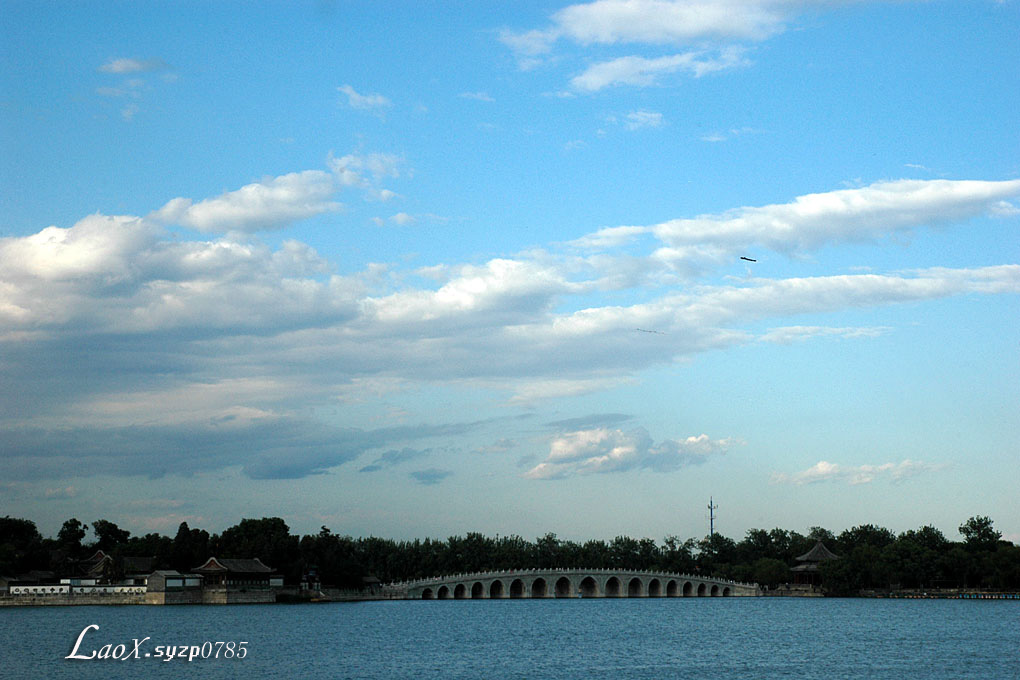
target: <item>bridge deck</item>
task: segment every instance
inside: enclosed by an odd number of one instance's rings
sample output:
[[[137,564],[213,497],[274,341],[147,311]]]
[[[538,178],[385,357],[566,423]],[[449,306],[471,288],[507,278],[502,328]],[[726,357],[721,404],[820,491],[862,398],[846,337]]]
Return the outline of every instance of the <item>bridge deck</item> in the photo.
[[[383,595],[393,599],[490,599],[513,598],[632,597],[756,596],[762,593],[758,585],[698,575],[662,572],[602,569],[532,569],[456,574],[389,584],[383,587]]]

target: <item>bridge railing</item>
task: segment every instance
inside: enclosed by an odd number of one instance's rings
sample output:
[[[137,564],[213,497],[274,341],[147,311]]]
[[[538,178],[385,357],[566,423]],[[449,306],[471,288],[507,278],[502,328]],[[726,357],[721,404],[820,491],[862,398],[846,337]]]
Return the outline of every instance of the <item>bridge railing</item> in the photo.
[[[557,568],[539,569],[534,568],[449,574],[421,579],[387,583],[381,586],[385,589],[406,589],[423,586],[460,581],[480,580],[540,573],[550,573],[560,575],[610,573],[622,575],[639,575],[663,578],[708,581],[746,587],[757,588],[758,584],[742,582],[710,576],[695,575],[683,573],[603,568],[594,569],[574,568]]]

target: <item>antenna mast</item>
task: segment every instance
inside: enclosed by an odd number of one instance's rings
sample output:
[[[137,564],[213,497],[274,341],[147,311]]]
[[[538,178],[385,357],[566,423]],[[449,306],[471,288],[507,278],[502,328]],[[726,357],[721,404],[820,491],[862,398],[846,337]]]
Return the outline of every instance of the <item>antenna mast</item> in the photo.
[[[710,538],[714,537],[714,510],[719,507],[713,502],[713,499],[710,495],[710,502],[707,507],[710,511]]]

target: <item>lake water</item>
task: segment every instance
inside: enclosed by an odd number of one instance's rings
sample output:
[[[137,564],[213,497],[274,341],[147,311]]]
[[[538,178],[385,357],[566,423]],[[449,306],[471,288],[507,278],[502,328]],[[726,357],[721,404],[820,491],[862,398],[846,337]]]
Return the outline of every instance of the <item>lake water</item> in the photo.
[[[1000,601],[736,598],[692,599],[409,601],[262,606],[0,607],[0,678],[226,678],[493,679],[618,680],[674,678],[696,680],[792,678],[922,680],[1020,680],[1020,602]],[[220,658],[162,661],[152,656],[157,645],[187,645],[245,640],[246,658]],[[124,644],[130,653],[135,638],[151,637],[139,648],[140,660],[66,660],[80,632],[91,623],[100,627],[87,632],[77,653],[87,655],[107,644]]]

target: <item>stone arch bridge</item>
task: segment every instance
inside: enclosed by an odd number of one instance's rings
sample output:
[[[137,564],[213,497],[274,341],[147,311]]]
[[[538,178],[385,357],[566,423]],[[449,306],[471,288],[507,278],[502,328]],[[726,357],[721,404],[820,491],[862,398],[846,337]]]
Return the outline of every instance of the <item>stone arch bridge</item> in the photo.
[[[548,569],[544,570],[519,570],[450,575],[413,581],[387,584],[382,589],[383,596],[392,599],[495,599],[655,597],[706,597],[757,596],[762,594],[758,585],[702,576],[659,572],[598,569]]]

